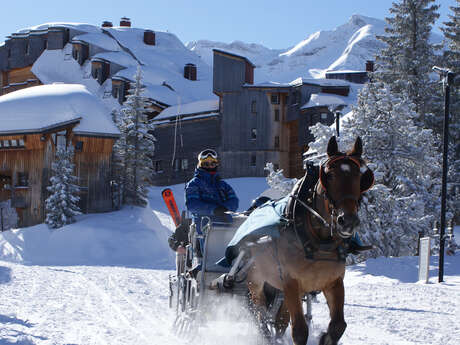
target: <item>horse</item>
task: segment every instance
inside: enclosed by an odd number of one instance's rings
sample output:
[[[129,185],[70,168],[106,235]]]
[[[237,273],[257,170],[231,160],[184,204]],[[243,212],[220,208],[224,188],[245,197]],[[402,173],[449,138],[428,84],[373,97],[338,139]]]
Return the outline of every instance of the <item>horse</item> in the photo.
[[[336,139],[332,136],[327,145],[327,159],[320,167],[318,181],[310,192],[305,190],[307,174],[297,183],[290,194],[285,213],[288,221],[286,226],[280,230],[280,237],[272,239],[271,244],[263,246],[256,246],[251,249],[252,264],[248,272],[247,279],[251,303],[259,310],[267,308],[267,288],[281,290],[284,295],[284,300],[278,314],[275,326],[276,333],[282,336],[291,319],[292,338],[294,345],[306,345],[308,337],[308,329],[302,307],[302,298],[307,294],[314,291],[322,291],[327,301],[330,314],[330,322],[326,332],[321,334],[319,345],[336,345],[343,334],[347,325],[344,319],[344,286],[345,264],[347,241],[353,234],[360,221],[357,214],[362,194],[373,186],[374,175],[362,158],[362,141],[358,136],[352,150],[346,153],[339,152]]]

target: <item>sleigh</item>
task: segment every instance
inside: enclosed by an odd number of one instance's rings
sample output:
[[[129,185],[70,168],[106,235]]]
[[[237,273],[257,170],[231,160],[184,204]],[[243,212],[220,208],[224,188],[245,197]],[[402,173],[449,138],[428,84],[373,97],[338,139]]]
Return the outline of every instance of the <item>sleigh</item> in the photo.
[[[241,313],[246,315],[251,312],[251,303],[248,297],[248,288],[246,278],[247,271],[252,263],[250,255],[250,247],[254,245],[261,246],[270,244],[270,236],[257,236],[253,242],[249,241],[241,248],[230,266],[220,263],[240,226],[247,220],[247,216],[243,214],[234,214],[232,223],[211,222],[209,218],[204,217],[201,234],[196,230],[196,226],[191,224],[189,234],[190,243],[186,248],[186,252],[181,263],[181,268],[176,276],[170,276],[170,307],[176,309],[176,317],[173,327],[177,334],[189,338],[197,335],[200,327],[205,327],[211,320],[217,320],[222,312],[221,307],[225,299],[236,301],[241,308]],[[258,343],[267,343],[267,339],[275,338],[275,317],[282,304],[284,296],[281,291],[276,291],[273,300],[269,306],[262,325],[256,328]],[[304,301],[305,319],[310,323],[311,317],[311,307],[312,295],[306,295]]]

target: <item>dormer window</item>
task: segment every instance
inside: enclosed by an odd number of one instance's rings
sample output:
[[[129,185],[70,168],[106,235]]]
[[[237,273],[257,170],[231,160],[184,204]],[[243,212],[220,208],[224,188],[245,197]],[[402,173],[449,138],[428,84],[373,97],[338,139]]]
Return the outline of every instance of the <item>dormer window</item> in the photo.
[[[194,81],[197,80],[197,69],[196,65],[189,63],[184,66],[184,78]]]

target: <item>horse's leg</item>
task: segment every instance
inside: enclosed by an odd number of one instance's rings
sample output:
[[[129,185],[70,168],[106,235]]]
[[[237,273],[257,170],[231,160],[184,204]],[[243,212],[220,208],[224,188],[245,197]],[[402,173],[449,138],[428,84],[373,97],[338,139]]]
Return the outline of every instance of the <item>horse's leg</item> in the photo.
[[[265,338],[269,339],[271,338],[271,334],[267,326],[266,319],[267,311],[266,304],[266,300],[263,288],[264,283],[258,283],[251,281],[248,284],[250,304],[251,313],[254,317],[258,328],[260,332]]]
[[[341,337],[345,330],[347,325],[344,319],[344,315],[343,311],[344,305],[344,292],[343,279],[339,278],[332,286],[328,288],[323,290],[323,292],[326,298],[330,313],[331,320],[328,327],[327,333],[323,334],[320,340],[320,345],[336,345],[338,341]]]
[[[286,303],[284,300],[283,302],[279,309],[277,313],[275,322],[276,338],[278,339],[283,337],[288,326],[290,319],[289,312],[287,308]]]
[[[285,301],[287,308],[289,312],[292,323],[292,337],[294,345],[306,345],[308,337],[308,328],[304,316],[302,307],[301,296],[298,282],[294,280],[290,280],[283,288],[285,296]]]

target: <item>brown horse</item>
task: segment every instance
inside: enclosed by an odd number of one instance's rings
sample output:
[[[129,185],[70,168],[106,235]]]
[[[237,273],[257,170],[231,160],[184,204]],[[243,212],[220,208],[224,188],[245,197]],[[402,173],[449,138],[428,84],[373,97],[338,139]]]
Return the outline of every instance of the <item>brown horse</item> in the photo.
[[[308,193],[302,188],[307,175],[302,178],[293,190],[287,208],[288,225],[280,231],[280,237],[272,239],[271,244],[252,249],[253,264],[249,270],[247,279],[252,302],[260,310],[266,307],[266,295],[267,285],[284,292],[284,302],[278,313],[278,320],[275,326],[277,333],[283,334],[290,319],[292,328],[292,338],[295,345],[306,345],[308,337],[308,329],[302,307],[302,297],[313,291],[322,291],[327,301],[331,319],[326,333],[321,336],[320,345],[335,345],[345,331],[346,325],[344,318],[344,291],[343,280],[345,272],[345,258],[348,238],[352,236],[355,228],[360,223],[357,214],[361,195],[372,186],[374,177],[361,158],[362,152],[362,143],[360,137],[356,139],[353,149],[347,153],[340,153],[334,136],[329,141],[327,151],[328,159],[320,168],[320,177],[312,192]]]

